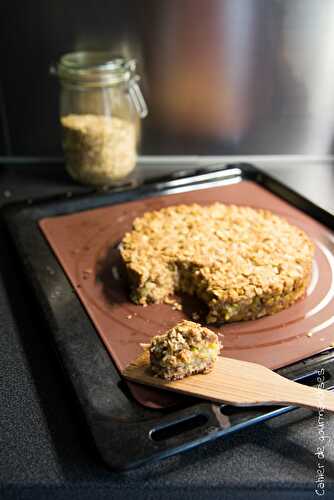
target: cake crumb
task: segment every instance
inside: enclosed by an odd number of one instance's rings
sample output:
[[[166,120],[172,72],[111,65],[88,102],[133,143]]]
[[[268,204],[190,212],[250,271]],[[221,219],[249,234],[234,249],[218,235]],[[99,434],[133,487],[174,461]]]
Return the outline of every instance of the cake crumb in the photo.
[[[167,296],[164,300],[165,305],[166,304],[173,305],[175,303],[175,299],[171,299],[173,298]]]
[[[200,317],[199,313],[195,312],[192,314],[192,318],[194,321],[198,321],[200,318]]]
[[[127,317],[127,319],[130,319],[128,320],[132,319],[133,315],[132,317],[132,314],[129,314]]]
[[[307,335],[308,337],[312,337],[313,335],[313,333],[312,332],[308,332]]]
[[[164,300],[164,303],[170,305],[172,305],[172,309],[175,310],[182,310],[182,305],[174,299],[170,297],[166,297]]]

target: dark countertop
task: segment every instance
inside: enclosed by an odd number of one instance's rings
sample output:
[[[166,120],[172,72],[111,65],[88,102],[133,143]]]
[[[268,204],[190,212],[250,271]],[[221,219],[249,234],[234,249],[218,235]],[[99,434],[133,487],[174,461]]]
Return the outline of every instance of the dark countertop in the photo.
[[[316,498],[315,489],[317,462],[315,452],[319,443],[317,425],[317,414],[306,410],[297,410],[269,422],[155,464],[125,473],[114,473],[107,469],[94,448],[71,391],[50,345],[48,335],[39,317],[38,307],[31,294],[7,236],[2,235],[0,294],[0,498],[9,499],[104,499],[133,498],[140,499],[161,498],[186,499],[196,497],[201,499],[246,498],[268,498],[269,492],[272,499]],[[75,185],[66,177],[60,164],[21,165],[0,169],[0,203],[19,199],[46,196],[67,191],[83,191],[87,189]],[[311,162],[294,164],[286,161],[282,164],[261,162],[269,171],[300,192],[329,210],[334,210],[334,172],[332,163]],[[330,440],[326,446],[325,490],[328,499],[334,495],[334,415],[325,414],[325,428]]]

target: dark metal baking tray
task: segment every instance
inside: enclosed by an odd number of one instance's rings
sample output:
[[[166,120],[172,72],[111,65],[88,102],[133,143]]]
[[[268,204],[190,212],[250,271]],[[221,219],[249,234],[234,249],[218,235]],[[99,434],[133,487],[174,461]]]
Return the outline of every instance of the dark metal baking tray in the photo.
[[[177,407],[161,411],[144,408],[134,401],[128,391],[73,288],[38,227],[38,221],[43,218],[62,214],[66,214],[142,198],[183,192],[231,183],[238,178],[252,180],[333,230],[334,224],[333,216],[250,164],[235,164],[226,166],[221,165],[184,172],[162,178],[148,180],[135,186],[125,186],[103,191],[69,197],[65,195],[49,199],[9,205],[3,208],[2,214],[49,326],[51,334],[61,361],[70,379],[93,436],[97,447],[105,461],[112,469],[123,470],[172,455],[290,411],[293,407],[279,408],[275,407],[235,408],[186,399]],[[309,384],[316,384],[319,369],[324,369],[327,389],[332,387],[334,378],[334,354],[331,349],[315,356],[279,370],[282,375]]]

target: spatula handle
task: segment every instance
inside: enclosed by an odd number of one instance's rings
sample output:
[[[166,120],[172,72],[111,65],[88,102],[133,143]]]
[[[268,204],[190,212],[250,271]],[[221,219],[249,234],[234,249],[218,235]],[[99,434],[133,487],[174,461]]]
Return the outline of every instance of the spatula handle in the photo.
[[[281,400],[281,403],[286,403],[295,404],[296,406],[309,407],[315,409],[322,409],[334,412],[334,392],[332,391],[318,388],[305,386],[299,383],[289,381],[289,383],[285,385],[285,391],[278,396]]]

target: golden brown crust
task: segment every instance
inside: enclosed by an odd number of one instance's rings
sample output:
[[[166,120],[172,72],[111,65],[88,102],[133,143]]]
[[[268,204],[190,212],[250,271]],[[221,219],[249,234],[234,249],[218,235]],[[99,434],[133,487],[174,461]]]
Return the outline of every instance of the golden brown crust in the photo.
[[[258,318],[287,308],[305,293],[311,274],[314,245],[302,230],[289,224],[286,220],[266,210],[216,203],[210,206],[190,205],[174,206],[147,213],[134,221],[133,230],[124,236],[121,247],[121,254],[127,268],[132,288],[132,299],[139,304],[164,302],[172,293],[181,291],[197,296],[209,306],[208,323],[235,321]]]

